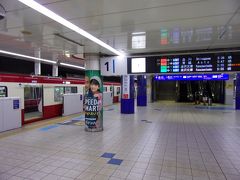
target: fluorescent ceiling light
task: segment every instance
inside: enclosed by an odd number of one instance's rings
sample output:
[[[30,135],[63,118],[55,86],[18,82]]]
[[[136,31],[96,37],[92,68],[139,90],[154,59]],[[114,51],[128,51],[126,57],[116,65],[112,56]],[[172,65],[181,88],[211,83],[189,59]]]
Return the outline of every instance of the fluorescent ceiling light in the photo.
[[[133,32],[132,35],[141,35],[146,34],[146,32]]]
[[[87,38],[105,48],[116,54],[116,55],[123,56],[123,54],[110,46],[99,39],[95,37],[89,33],[80,28],[69,21],[58,15],[52,11],[48,9],[40,4],[32,0],[17,0],[19,1],[35,10],[44,15],[55,21],[72,30]]]
[[[11,52],[2,50],[0,50],[0,53],[10,55],[24,58],[31,59],[35,60],[49,63],[56,64],[56,62],[54,61],[40,58],[32,57],[34,56],[29,56],[21,54]]]
[[[70,64],[64,63],[60,63],[60,65],[71,67],[77,68],[80,69],[85,69],[85,67],[78,66]]]

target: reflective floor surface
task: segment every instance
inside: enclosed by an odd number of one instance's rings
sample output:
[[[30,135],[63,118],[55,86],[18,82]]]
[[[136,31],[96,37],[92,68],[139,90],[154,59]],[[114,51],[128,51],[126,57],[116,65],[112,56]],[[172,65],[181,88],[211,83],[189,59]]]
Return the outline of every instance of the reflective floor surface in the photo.
[[[137,107],[134,115],[122,115],[119,111],[119,105],[110,106],[105,108],[104,117],[104,132],[84,132],[84,126],[52,124],[26,131],[22,131],[7,137],[0,138],[0,180],[11,179],[11,180],[32,179],[54,180],[93,179],[99,180],[106,179],[114,180],[127,179],[136,180],[140,179],[149,180],[219,180],[240,180],[240,111],[235,111],[231,108],[203,108],[190,104],[179,104],[172,102],[161,102],[149,104],[147,107]]]

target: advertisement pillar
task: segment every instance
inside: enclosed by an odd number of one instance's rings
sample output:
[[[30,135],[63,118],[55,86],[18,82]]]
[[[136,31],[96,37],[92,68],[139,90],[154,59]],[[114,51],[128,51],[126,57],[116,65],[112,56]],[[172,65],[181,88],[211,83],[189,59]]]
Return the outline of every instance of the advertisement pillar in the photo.
[[[121,107],[121,113],[124,114],[134,114],[134,76],[130,75],[123,75],[122,78],[122,90]]]
[[[85,130],[88,131],[95,132],[104,130],[103,129],[103,83],[99,68],[99,57],[97,56],[88,56],[86,59],[85,83]]]
[[[146,82],[147,84],[146,76],[142,75],[138,75],[137,78],[137,106],[147,106],[147,97]]]
[[[236,110],[240,110],[240,73],[237,73],[236,78],[236,88],[235,103],[235,108]]]

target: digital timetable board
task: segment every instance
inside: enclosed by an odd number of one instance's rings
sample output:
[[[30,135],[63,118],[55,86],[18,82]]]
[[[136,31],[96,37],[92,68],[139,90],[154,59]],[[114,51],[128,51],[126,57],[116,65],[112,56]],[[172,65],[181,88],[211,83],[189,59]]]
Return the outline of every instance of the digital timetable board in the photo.
[[[135,70],[133,73],[131,70],[132,62],[131,64],[132,59],[128,57],[128,73],[130,74],[141,73],[161,73],[165,74],[172,73],[200,73],[223,72],[231,72],[240,71],[240,54],[239,52],[237,53],[218,53],[200,54],[172,56],[160,56],[146,57],[145,60],[145,70],[144,72],[142,68],[140,73]],[[138,58],[134,58],[135,64]]]

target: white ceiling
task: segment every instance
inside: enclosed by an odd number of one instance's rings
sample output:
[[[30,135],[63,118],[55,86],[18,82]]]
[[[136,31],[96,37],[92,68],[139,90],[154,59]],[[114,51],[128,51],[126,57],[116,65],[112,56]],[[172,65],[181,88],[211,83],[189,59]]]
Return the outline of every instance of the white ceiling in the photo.
[[[186,50],[209,49],[236,47],[240,47],[240,0],[35,0],[38,2],[83,29],[105,42],[116,49],[123,51],[127,54],[175,51]],[[52,53],[62,55],[64,51],[69,51],[73,54],[83,53],[97,53],[101,52],[111,55],[114,54],[78,34],[31,9],[16,0],[0,0],[0,2],[5,8],[7,12],[5,19],[0,21],[0,49],[27,55],[34,55],[34,49],[40,47],[42,57],[48,59],[52,59]],[[142,49],[132,49],[132,32],[146,32],[146,48]],[[83,61],[70,58],[64,58],[64,62],[70,62],[74,64],[83,64]],[[54,35],[57,33],[83,45],[83,47],[77,44]],[[22,31],[32,32],[30,34],[23,34]],[[164,40],[163,33],[167,35]],[[221,33],[223,35],[220,40]]]

